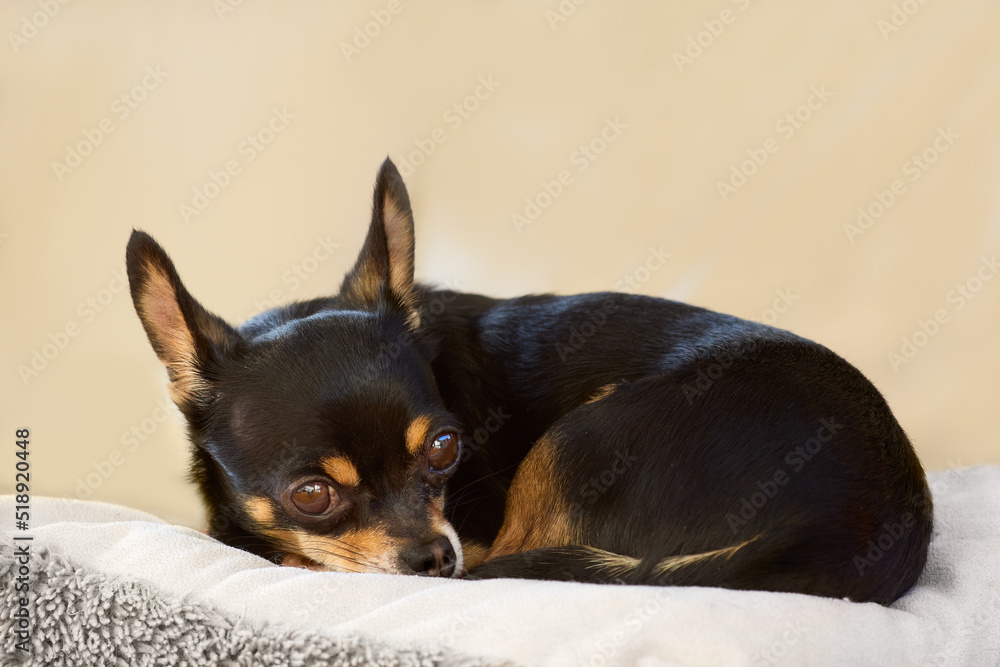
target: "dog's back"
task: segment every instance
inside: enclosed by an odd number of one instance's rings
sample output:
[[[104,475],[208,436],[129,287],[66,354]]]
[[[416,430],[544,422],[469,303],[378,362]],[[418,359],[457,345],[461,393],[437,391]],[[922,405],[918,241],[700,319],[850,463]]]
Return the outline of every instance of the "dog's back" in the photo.
[[[543,296],[494,301],[426,291],[422,302],[449,302],[449,309],[421,320],[442,351],[434,363],[438,385],[449,406],[472,428],[489,420],[490,407],[506,416],[502,424],[480,432],[482,455],[464,463],[452,483],[449,517],[470,536],[492,545],[486,562],[472,575],[763,588],[890,602],[911,586],[923,568],[931,526],[930,502],[921,465],[880,393],[856,369],[824,347],[781,330],[675,302],[615,293],[563,297]]]

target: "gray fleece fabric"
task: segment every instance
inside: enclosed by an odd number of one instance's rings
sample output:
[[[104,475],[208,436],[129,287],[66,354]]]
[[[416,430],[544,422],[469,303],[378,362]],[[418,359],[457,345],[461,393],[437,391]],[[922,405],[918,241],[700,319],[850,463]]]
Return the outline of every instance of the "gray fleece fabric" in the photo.
[[[170,598],[139,582],[114,578],[80,569],[64,558],[42,549],[31,554],[31,634],[30,653],[17,649],[15,610],[19,607],[15,586],[18,568],[10,542],[0,542],[0,665],[37,667],[147,667],[158,666],[183,667],[315,667],[367,665],[401,667],[463,666],[482,665],[482,661],[431,651],[397,648],[360,636],[335,637],[248,622],[195,601]]]

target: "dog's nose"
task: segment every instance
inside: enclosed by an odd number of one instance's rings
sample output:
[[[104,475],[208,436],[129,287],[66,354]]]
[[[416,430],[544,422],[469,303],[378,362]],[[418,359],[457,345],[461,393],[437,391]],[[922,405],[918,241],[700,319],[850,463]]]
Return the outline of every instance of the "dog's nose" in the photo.
[[[449,539],[445,535],[441,535],[427,543],[412,546],[403,554],[402,561],[416,574],[422,576],[449,577],[454,574],[456,562],[456,554]]]

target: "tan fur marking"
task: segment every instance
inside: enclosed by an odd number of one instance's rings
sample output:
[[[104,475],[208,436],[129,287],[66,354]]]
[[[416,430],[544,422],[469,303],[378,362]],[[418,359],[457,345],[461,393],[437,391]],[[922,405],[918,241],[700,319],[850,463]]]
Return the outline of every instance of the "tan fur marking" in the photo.
[[[401,210],[392,194],[387,191],[383,203],[383,220],[387,239],[390,258],[390,286],[396,294],[402,297],[407,297],[412,291],[413,260],[413,238],[409,232],[412,228],[412,221],[409,215]]]
[[[406,433],[406,447],[409,452],[414,455],[418,455],[422,450],[426,440],[431,424],[430,418],[422,415],[414,419],[410,424]]]
[[[480,542],[473,540],[463,540],[461,543],[464,555],[465,567],[471,570],[486,560],[489,550],[488,546]]]
[[[664,558],[658,564],[655,570],[659,573],[666,573],[694,563],[715,558],[724,557],[728,560],[740,549],[758,539],[760,535],[739,544],[710,551]],[[593,557],[594,561],[608,567],[616,567],[626,569],[638,566],[641,562],[640,559],[601,550],[594,549]]]
[[[158,267],[151,263],[147,263],[146,268],[147,282],[140,298],[140,308],[143,319],[149,321],[158,336],[158,341],[163,348],[164,360],[173,373],[181,374],[184,365],[190,366],[195,358],[195,352],[193,340],[178,304],[176,295],[167,276],[159,271]]]
[[[637,566],[641,561],[639,559],[602,550],[593,549],[593,559],[605,566],[612,567],[619,567],[628,568]]]
[[[168,277],[156,264],[147,261],[145,267],[146,281],[139,300],[140,318],[151,326],[160,347],[157,351],[163,363],[167,366],[171,382],[170,393],[172,400],[179,405],[189,402],[206,387],[204,381],[197,373],[194,340],[177,302],[177,296]]]
[[[640,565],[641,561],[638,559],[595,548],[589,548],[589,556],[592,565],[605,571],[606,576],[624,577],[633,570]]]
[[[410,332],[415,332],[419,329],[421,322],[420,312],[416,308],[412,308],[407,315],[406,323],[407,327]]]
[[[593,403],[603,399],[612,393],[617,386],[617,383],[610,383],[599,388],[595,394],[584,403],[588,404]]]
[[[343,293],[370,305],[377,303],[383,282],[400,301],[405,310],[407,325],[411,332],[416,331],[420,323],[420,316],[417,307],[417,296],[413,288],[414,258],[414,242],[412,214],[408,207],[402,205],[400,199],[406,200],[405,187],[400,179],[397,183],[391,176],[386,181],[381,173],[376,191],[381,193],[381,200],[374,203],[373,220],[373,233],[378,233],[377,223],[381,221],[381,231],[384,235],[388,257],[388,267],[371,257],[367,244],[353,270],[341,288]]]
[[[508,494],[503,525],[486,558],[546,547],[563,546],[575,543],[577,532],[564,496],[554,474],[554,466],[551,455],[552,443],[544,435],[535,445],[517,470]]]
[[[737,545],[699,553],[668,557],[661,560],[654,569],[654,575],[663,575],[693,564],[718,558],[730,559],[742,548],[759,538],[759,535],[751,539]],[[640,559],[607,551],[593,547],[587,547],[589,563],[593,567],[602,569],[606,576],[626,576],[642,564]]]
[[[272,503],[268,498],[260,496],[256,496],[248,498],[244,503],[244,507],[249,517],[259,526],[264,527],[273,523],[274,519],[274,511]]]
[[[179,407],[190,402],[193,397],[193,394],[189,388],[182,387],[175,382],[171,382],[167,387],[168,393],[172,402]]]
[[[357,274],[351,284],[351,287],[356,297],[365,302],[372,303],[377,303],[378,297],[379,287],[381,283],[381,276],[378,265],[372,261],[364,261],[357,269]]]
[[[355,466],[347,459],[341,456],[323,458],[320,462],[322,467],[333,480],[342,486],[347,487],[353,487],[358,485],[360,481],[359,475]]]
[[[672,557],[661,560],[656,567],[656,572],[661,574],[670,572],[685,566],[702,561],[721,557],[725,557],[727,560],[733,557],[737,551],[758,539],[760,535],[737,545],[700,553]]]
[[[399,540],[390,537],[379,529],[373,529],[349,531],[335,537],[310,534],[301,530],[267,529],[260,531],[275,540],[285,551],[289,565],[343,572],[365,572],[402,573],[396,559],[402,545]]]

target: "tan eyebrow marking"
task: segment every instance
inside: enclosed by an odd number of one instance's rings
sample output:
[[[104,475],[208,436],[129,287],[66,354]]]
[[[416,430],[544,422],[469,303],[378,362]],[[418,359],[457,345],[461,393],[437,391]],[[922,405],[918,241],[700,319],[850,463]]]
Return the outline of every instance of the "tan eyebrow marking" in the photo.
[[[406,448],[412,454],[418,454],[422,449],[427,437],[431,424],[431,420],[428,416],[422,415],[414,419],[410,424],[406,433]]]
[[[334,481],[343,486],[348,487],[356,486],[360,483],[360,478],[356,468],[349,460],[341,456],[334,456],[322,459],[320,463],[322,467],[330,476]]]
[[[256,496],[248,498],[244,503],[245,510],[250,518],[256,523],[261,526],[273,523],[274,519],[274,515],[273,506],[268,498],[260,496]]]

